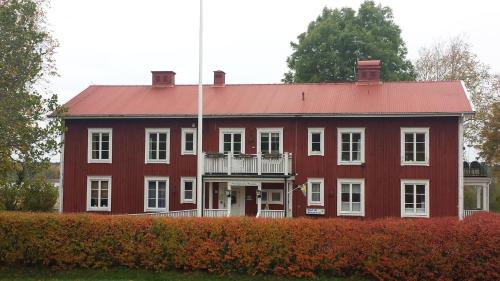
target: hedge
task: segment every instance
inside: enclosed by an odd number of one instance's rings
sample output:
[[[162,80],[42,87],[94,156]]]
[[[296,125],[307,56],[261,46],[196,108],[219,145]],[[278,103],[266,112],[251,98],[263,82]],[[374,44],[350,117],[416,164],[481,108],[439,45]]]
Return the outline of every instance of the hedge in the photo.
[[[359,275],[384,280],[500,280],[500,214],[477,214],[461,222],[454,218],[411,220],[389,219],[368,221],[337,219],[294,219],[272,220],[249,218],[231,218],[223,219],[193,218],[179,219],[123,216],[75,215],[12,213],[0,213],[0,265],[42,265],[60,269],[83,268],[105,269],[116,266],[121,266],[159,271],[175,269],[186,270],[201,270],[220,273],[272,274],[297,277],[308,277],[316,275],[346,276]]]

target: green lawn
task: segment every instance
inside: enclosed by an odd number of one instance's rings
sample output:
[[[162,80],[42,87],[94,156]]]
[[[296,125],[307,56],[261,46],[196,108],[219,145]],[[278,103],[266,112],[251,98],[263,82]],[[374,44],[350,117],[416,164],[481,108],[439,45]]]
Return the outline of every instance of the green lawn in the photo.
[[[43,268],[19,267],[21,268],[6,268],[0,268],[0,280],[24,280],[40,281],[85,280],[109,281],[112,280],[144,280],[153,281],[168,280],[191,281],[211,280],[226,281],[230,280],[247,281],[267,281],[290,280],[295,280],[270,276],[254,276],[238,275],[222,276],[215,274],[211,274],[199,272],[191,272],[187,273],[174,271],[162,272],[154,272],[137,270],[123,269],[112,269],[107,271],[93,270],[85,270],[55,271]],[[362,280],[358,278],[334,278],[320,277],[313,280],[323,281],[331,281]],[[304,279],[294,279],[297,280],[306,280]]]

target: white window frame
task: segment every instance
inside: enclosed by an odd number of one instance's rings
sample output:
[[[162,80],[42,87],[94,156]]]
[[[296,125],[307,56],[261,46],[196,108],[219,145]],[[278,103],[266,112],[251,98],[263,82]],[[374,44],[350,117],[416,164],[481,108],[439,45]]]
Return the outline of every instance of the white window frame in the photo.
[[[361,165],[365,163],[365,128],[338,128],[337,131],[337,164],[340,165]],[[345,133],[360,133],[361,140],[360,147],[360,160],[350,161],[346,161],[342,160],[342,134]],[[352,147],[350,152],[351,154],[352,152]]]
[[[257,153],[262,153],[261,148],[261,134],[264,133],[278,133],[279,135],[279,153],[282,154],[283,154],[283,128],[257,128]]]
[[[181,203],[196,203],[196,188],[197,190],[196,182],[196,178],[194,177],[181,177]],[[186,199],[185,196],[185,183],[188,182],[193,182],[192,199]]]
[[[197,129],[195,128],[182,128],[181,131],[181,155],[196,155],[197,145]],[[193,150],[191,151],[185,149],[186,135],[188,133],[192,133],[193,135]]]
[[[429,201],[430,203],[429,192],[429,180],[415,179],[404,179],[402,180],[401,181],[401,217],[408,217],[425,218],[429,218],[430,216],[430,206]],[[405,209],[405,185],[407,184],[418,185],[425,185],[425,207],[426,205],[425,213],[417,213],[415,212],[411,213],[407,213]],[[414,204],[416,204],[416,201],[414,196]]]
[[[151,163],[170,164],[170,129],[168,128],[146,128],[145,131],[145,162],[146,164]],[[152,133],[166,133],[166,159],[149,159],[149,134]]]
[[[365,216],[365,179],[337,179],[337,216]],[[360,211],[342,211],[341,205],[342,203],[342,184],[351,184],[350,195],[350,201],[352,204],[352,184],[360,184]]]
[[[112,128],[88,128],[88,139],[87,146],[88,150],[87,159],[88,163],[112,163]],[[100,159],[101,155],[101,149],[99,149],[99,159],[93,159],[92,156],[92,134],[95,133],[100,133],[98,134],[107,133],[109,134],[109,159]],[[101,142],[102,138],[100,137],[99,141]],[[101,148],[101,144],[99,144],[99,148]]]
[[[308,128],[308,156],[324,156],[324,128]],[[313,151],[312,148],[312,136],[313,134],[317,134],[319,133],[320,135],[320,151]]]
[[[307,181],[307,205],[310,206],[324,206],[324,179],[322,178],[308,178]],[[312,184],[314,183],[319,183],[320,185],[320,201],[312,201]]]
[[[151,176],[153,177],[145,177],[144,180],[144,212],[168,212],[169,210],[169,203],[170,199],[169,184],[170,184],[169,177],[155,177]],[[165,208],[152,208],[148,207],[148,192],[149,184],[148,186],[149,181],[165,181],[166,183],[166,197]]]
[[[110,176],[87,176],[87,186],[86,211],[102,211],[109,212],[111,211],[112,193],[112,177]],[[100,206],[101,186],[101,181],[108,181],[108,206],[106,207],[92,207],[91,204],[91,181],[99,181],[99,192],[98,201]]]
[[[283,190],[279,189],[263,189],[261,194],[266,193],[267,195],[267,200],[262,200],[261,204],[262,203],[271,204],[283,204]],[[272,198],[272,193],[280,193],[280,200],[278,201],[273,201]]]
[[[401,130],[400,140],[401,162],[401,166],[429,166],[429,128],[424,128],[420,127],[416,128],[410,128],[402,127]],[[405,133],[425,133],[425,161],[416,161],[416,145],[414,145],[414,161],[405,161]]]
[[[224,134],[241,134],[241,153],[244,154],[245,152],[245,128],[220,128],[219,131],[219,151],[220,153],[224,153],[224,137],[223,139]],[[233,151],[232,151],[234,147],[232,142],[231,145],[231,150],[233,154],[235,152]],[[234,140],[234,137],[232,137],[232,141]]]

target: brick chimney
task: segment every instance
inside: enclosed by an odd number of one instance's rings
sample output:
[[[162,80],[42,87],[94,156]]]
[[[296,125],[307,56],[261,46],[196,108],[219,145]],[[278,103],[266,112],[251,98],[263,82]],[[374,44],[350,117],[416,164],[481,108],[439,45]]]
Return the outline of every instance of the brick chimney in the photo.
[[[175,84],[175,74],[177,74],[173,71],[151,71],[152,75],[152,86],[168,86],[173,87]]]
[[[218,70],[214,71],[214,86],[225,86],[225,72],[221,70]]]
[[[360,82],[368,84],[380,83],[380,77],[381,61],[379,60],[359,60],[357,63],[357,81]]]

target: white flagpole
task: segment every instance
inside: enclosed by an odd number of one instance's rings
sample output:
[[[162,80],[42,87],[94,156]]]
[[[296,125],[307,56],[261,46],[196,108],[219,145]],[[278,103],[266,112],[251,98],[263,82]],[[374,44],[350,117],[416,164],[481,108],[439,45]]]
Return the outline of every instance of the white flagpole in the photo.
[[[203,98],[202,75],[203,35],[203,4],[201,0],[199,2],[199,64],[199,72],[198,95],[198,110],[197,151],[197,216],[200,217],[202,216],[202,209],[204,200],[203,195],[203,184],[202,180],[203,168],[203,152],[202,147],[203,125],[203,118],[202,120],[203,112]]]

